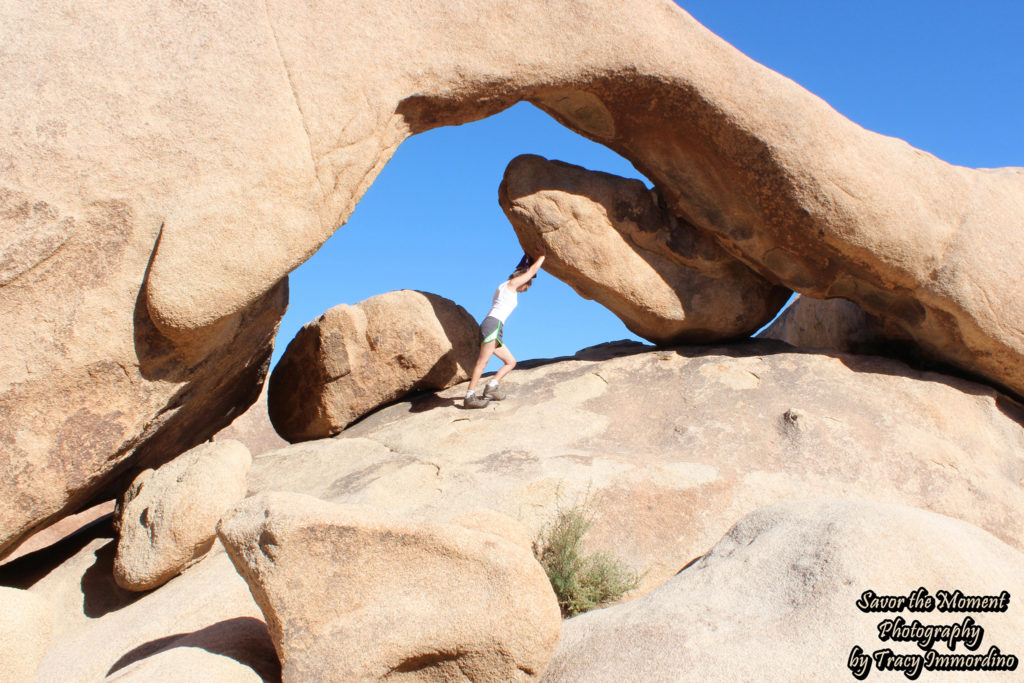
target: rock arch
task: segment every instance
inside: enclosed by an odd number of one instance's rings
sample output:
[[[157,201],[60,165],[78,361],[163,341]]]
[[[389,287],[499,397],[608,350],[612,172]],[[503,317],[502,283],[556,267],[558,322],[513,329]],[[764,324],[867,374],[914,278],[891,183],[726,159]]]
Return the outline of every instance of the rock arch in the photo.
[[[481,119],[521,100],[531,101],[567,126],[625,156],[653,181],[674,210],[764,276],[804,294],[852,299],[939,359],[1024,394],[1024,293],[1022,289],[1024,170],[980,171],[951,166],[902,142],[861,129],[796,84],[744,57],[667,0],[619,3],[608,0],[469,0],[444,6],[378,0],[144,5],[85,7],[49,0],[7,8],[1,35],[5,100],[0,107],[0,191],[6,246],[0,264],[0,316],[14,331],[0,343],[0,553],[30,531],[90,498],[140,459],[165,460],[217,430],[245,400],[237,382],[257,377],[286,274],[311,255],[344,220],[402,139],[430,128]],[[205,401],[231,392],[240,400]]]

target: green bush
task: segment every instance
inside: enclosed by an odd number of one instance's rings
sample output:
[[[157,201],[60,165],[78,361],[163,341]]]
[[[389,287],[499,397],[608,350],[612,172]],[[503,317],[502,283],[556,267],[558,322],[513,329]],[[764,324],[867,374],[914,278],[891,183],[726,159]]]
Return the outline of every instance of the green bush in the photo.
[[[620,599],[624,594],[638,586],[640,577],[616,557],[606,552],[583,554],[582,540],[593,523],[593,516],[584,506],[578,505],[567,509],[559,509],[551,523],[542,529],[533,545],[534,554],[544,569],[558,599],[563,616],[568,618]]]

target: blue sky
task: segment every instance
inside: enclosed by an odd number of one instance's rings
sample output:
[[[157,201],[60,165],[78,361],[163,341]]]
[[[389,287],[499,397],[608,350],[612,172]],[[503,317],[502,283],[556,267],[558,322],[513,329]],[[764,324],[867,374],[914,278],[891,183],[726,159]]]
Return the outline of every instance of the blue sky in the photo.
[[[783,74],[825,99],[838,111],[866,128],[905,140],[949,162],[972,167],[1024,166],[1024,97],[1021,86],[1024,57],[1020,47],[1024,18],[1024,3],[1013,0],[900,0],[859,2],[684,0],[677,2],[703,24],[754,59]],[[533,153],[624,176],[641,177],[626,159],[565,129],[529,104],[520,104],[496,116],[468,125],[430,130],[403,143],[346,223],[311,259],[290,275],[291,304],[282,322],[273,359],[275,364],[299,328],[331,307],[404,287],[434,292],[462,304],[478,320],[487,313],[493,291],[517,263],[522,251],[497,202],[497,188],[507,163],[518,154]],[[595,302],[586,301],[553,277],[543,272],[508,320],[505,339],[519,360],[569,355],[586,346],[634,336],[612,314]]]

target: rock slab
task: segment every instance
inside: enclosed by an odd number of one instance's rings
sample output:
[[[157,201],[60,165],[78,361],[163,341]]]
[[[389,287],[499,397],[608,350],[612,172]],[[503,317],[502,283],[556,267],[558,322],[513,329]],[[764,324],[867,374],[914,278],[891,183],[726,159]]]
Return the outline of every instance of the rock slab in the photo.
[[[985,385],[913,369],[898,361],[879,357],[817,354],[766,340],[714,347],[681,347],[657,350],[638,344],[611,345],[514,372],[515,400],[494,403],[470,416],[455,404],[464,386],[381,409],[336,437],[291,446],[257,457],[250,475],[250,492],[287,489],[340,503],[374,505],[399,515],[446,523],[479,508],[490,508],[522,522],[533,537],[559,506],[589,499],[596,519],[588,536],[592,551],[611,551],[645,576],[640,592],[654,588],[710,547],[742,516],[779,500],[810,495],[908,504],[965,520],[992,533],[1013,546],[1024,549],[1024,409]]]
[[[574,288],[578,293],[611,309],[633,333],[658,344],[705,343],[747,336],[769,322],[790,296],[790,290],[768,282],[725,250],[715,239],[669,211],[662,195],[638,180],[628,179],[533,155],[522,155],[509,162],[499,189],[499,201],[527,254],[546,249],[545,269]]]
[[[266,493],[243,500],[219,525],[220,538],[264,613],[282,664],[283,680],[377,680],[387,677],[426,681],[524,681],[537,679],[543,673],[558,641],[561,624],[555,597],[543,571],[529,551],[501,537],[460,527],[401,520],[371,508],[336,505],[298,494]]]
[[[1024,642],[1024,611],[1017,600],[1024,592],[1024,554],[974,526],[951,518],[905,506],[830,500],[796,500],[760,509],[741,519],[709,553],[655,591],[634,601],[582,615],[566,622],[562,642],[545,680],[550,682],[687,681],[787,681],[846,680],[852,678],[847,664],[854,646],[868,653],[887,648],[899,654],[926,655],[916,642],[880,640],[879,624],[897,618],[932,625],[960,624],[968,617],[985,629],[977,650],[970,653],[961,642],[952,650],[940,640],[930,648],[938,654],[987,654],[991,647],[1020,659]],[[856,604],[869,589],[877,595],[908,596],[922,586],[935,598],[939,591],[962,591],[964,595],[998,596],[1006,590],[1010,597],[1007,611],[919,612],[864,612]],[[1020,675],[1019,664],[1016,672],[919,671],[920,679],[971,681],[981,676],[1005,681]],[[872,668],[870,678],[899,675]]]
[[[241,442],[225,440],[202,444],[155,470],[145,470],[133,482],[120,503],[116,518],[120,534],[114,564],[114,578],[122,588],[135,591],[149,590],[161,585],[209,552],[216,538],[216,525],[222,514],[246,495],[246,475],[252,463],[252,456]]]
[[[268,397],[269,416],[279,435],[292,442],[332,436],[370,411],[414,391],[446,388],[469,378],[482,340],[477,322],[460,305],[434,294],[403,289],[371,297],[354,305],[338,305],[303,327],[289,345],[270,378]]]

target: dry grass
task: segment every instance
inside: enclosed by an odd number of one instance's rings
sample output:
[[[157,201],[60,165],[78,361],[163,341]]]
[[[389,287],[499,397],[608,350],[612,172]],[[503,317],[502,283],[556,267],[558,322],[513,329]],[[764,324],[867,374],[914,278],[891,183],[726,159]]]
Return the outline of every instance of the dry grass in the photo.
[[[540,533],[533,546],[534,554],[544,569],[558,598],[563,617],[568,618],[618,600],[626,593],[638,586],[640,578],[638,574],[609,552],[585,554],[582,548],[583,539],[593,523],[593,515],[584,504],[568,508],[559,508],[554,518]]]

